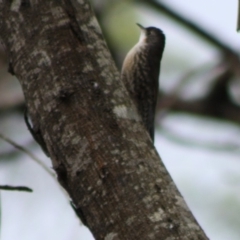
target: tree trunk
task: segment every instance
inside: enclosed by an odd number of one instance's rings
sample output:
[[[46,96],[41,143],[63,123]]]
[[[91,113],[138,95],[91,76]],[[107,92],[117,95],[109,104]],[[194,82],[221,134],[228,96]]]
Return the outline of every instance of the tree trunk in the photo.
[[[84,224],[89,227],[96,239],[112,240],[167,239],[201,240],[207,238],[191,214],[162,163],[147,133],[142,124],[134,106],[120,80],[119,75],[101,35],[101,31],[87,0],[38,1],[34,0],[1,0],[0,5],[0,35],[9,57],[9,65],[11,70],[20,81],[33,124],[33,129],[44,141],[61,184],[69,193]]]

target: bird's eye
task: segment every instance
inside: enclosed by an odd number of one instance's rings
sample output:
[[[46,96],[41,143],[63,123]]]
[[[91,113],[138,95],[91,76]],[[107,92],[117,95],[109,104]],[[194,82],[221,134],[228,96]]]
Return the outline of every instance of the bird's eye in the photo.
[[[150,29],[150,32],[149,30],[147,35],[149,36],[153,34],[153,33]]]

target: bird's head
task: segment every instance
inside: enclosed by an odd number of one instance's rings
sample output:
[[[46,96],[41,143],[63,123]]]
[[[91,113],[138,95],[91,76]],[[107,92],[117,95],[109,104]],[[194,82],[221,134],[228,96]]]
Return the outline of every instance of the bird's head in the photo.
[[[141,33],[140,37],[139,42],[143,42],[147,44],[155,45],[159,45],[164,46],[165,40],[165,36],[163,32],[159,29],[155,27],[148,27],[146,28],[141,25],[138,22],[137,24],[140,29],[141,29]]]

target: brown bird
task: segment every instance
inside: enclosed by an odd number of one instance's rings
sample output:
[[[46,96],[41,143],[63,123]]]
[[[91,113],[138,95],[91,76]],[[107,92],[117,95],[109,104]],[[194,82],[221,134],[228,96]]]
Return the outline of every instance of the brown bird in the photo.
[[[154,140],[154,122],[157,99],[159,87],[159,82],[160,64],[165,44],[165,36],[163,32],[159,29],[154,27],[149,27],[145,28],[139,24],[137,24],[141,30],[141,34],[138,43],[129,51],[124,60],[121,75],[122,80],[130,94],[131,97],[135,103],[139,113],[146,128],[153,142]]]

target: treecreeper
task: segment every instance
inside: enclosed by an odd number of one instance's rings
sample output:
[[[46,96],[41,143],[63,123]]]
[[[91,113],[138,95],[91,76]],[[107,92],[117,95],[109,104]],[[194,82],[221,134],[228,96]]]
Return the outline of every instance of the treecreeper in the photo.
[[[158,97],[159,83],[160,65],[165,45],[165,36],[162,30],[155,27],[146,27],[146,28],[139,24],[137,24],[140,28],[141,32],[139,40],[135,46],[128,52],[124,60],[121,73],[121,78],[124,83],[126,88],[135,104],[140,115],[142,119],[143,123],[149,134],[154,143],[154,123],[157,100]]]

